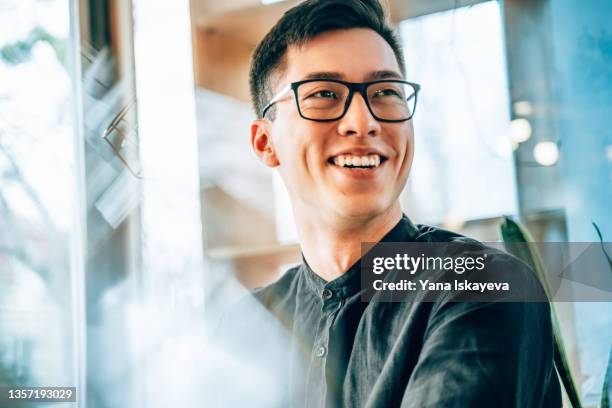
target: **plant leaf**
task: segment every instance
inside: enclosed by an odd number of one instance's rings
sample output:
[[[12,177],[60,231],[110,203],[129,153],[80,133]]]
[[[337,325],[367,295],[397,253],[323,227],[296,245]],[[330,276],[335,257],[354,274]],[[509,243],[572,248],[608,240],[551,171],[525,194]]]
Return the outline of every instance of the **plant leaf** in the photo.
[[[507,251],[524,262],[534,270],[549,300],[551,299],[551,295],[550,284],[548,280],[544,266],[533,239],[528,230],[516,222],[506,216],[501,227],[502,240]],[[553,355],[555,367],[565,389],[571,404],[575,408],[581,408],[581,403],[575,382],[573,378],[565,349],[557,316],[555,305],[550,302],[552,327],[553,335]]]

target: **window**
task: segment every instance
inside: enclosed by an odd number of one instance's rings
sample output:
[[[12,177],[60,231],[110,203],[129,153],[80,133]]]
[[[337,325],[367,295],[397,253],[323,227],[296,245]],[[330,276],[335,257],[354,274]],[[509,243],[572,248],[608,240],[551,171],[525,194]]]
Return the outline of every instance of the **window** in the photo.
[[[81,175],[76,158],[73,86],[69,67],[70,31],[68,2],[64,0],[34,1],[9,0],[0,2],[2,16],[0,23],[0,281],[0,383],[18,385],[43,385],[72,386],[80,384],[78,380],[80,314],[78,278],[82,271],[77,260],[81,254],[78,225],[81,204],[77,180]]]
[[[510,119],[508,90],[503,49],[499,6],[497,2],[487,2],[478,5],[437,13],[403,21],[399,28],[404,48],[408,79],[422,85],[414,119],[415,135],[415,155],[409,181],[402,197],[402,205],[417,222],[437,224],[494,217],[517,212],[512,150],[509,134]]]

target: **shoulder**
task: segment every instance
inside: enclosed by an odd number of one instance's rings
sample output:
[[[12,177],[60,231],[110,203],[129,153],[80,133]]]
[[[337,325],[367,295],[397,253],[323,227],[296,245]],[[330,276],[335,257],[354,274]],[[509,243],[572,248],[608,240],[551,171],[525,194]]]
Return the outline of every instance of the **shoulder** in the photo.
[[[546,294],[541,282],[532,268],[520,259],[506,251],[503,242],[489,242],[485,243],[464,235],[437,227],[416,223],[413,241],[419,243],[423,243],[431,255],[437,255],[456,259],[461,258],[483,259],[484,268],[477,275],[474,271],[456,276],[462,278],[473,279],[484,282],[507,282],[511,288],[509,292],[491,297],[490,295],[484,296],[482,300],[525,301],[547,304]],[[477,301],[477,297],[469,296]],[[543,307],[539,306],[530,305],[534,307]]]
[[[284,272],[280,278],[271,284],[253,289],[251,293],[256,299],[268,309],[272,309],[294,297],[297,291],[301,265],[297,265]]]
[[[269,321],[271,317],[287,329],[291,324],[291,317],[295,311],[297,294],[301,272],[301,264],[289,269],[279,277],[276,281],[268,285],[253,289],[242,296],[236,301],[231,304],[223,314],[221,321],[225,324],[232,323],[251,328],[256,328],[260,321]],[[249,316],[249,319],[244,319],[244,316]]]
[[[432,243],[439,243],[442,248],[451,255],[468,254],[485,254],[492,256],[491,261],[513,266],[524,271],[531,271],[530,267],[522,261],[516,257],[503,250],[503,243],[484,243],[478,240],[455,232],[432,226],[421,224],[416,224],[415,226],[417,233],[414,239],[415,242]]]
[[[545,338],[550,336],[550,308],[542,285],[532,268],[515,256],[507,252],[501,242],[482,242],[473,238],[440,228],[427,225],[416,224],[418,235],[414,241],[430,243],[437,248],[433,250],[436,254],[455,259],[461,258],[476,258],[485,256],[484,269],[463,272],[458,275],[451,273],[452,279],[483,283],[508,283],[510,289],[507,293],[498,291],[486,292],[460,290],[447,292],[432,305],[430,325],[436,327],[440,324],[446,325],[453,322],[465,328],[473,325],[472,330],[488,331],[494,326],[500,334],[505,331],[520,333],[535,333],[539,331]],[[514,333],[513,338],[521,338]]]
[[[463,254],[470,254],[475,255],[488,252],[498,255],[504,255],[504,252],[487,245],[473,238],[451,231],[429,225],[419,224],[414,225],[416,232],[413,238],[413,242],[425,244],[425,247],[436,253],[443,252],[447,255],[456,256]]]
[[[299,273],[299,265],[288,270],[276,281],[266,286],[262,287],[256,288],[242,295],[228,306],[221,314],[219,328],[222,331],[231,331],[235,333],[251,333],[259,331],[261,327],[269,327],[272,325],[271,321],[285,321],[284,317],[286,313],[291,307],[286,306],[296,302],[290,302],[291,297],[294,296],[296,283]],[[273,315],[277,319],[270,319]],[[244,316],[250,316],[245,320]]]
[[[453,243],[470,245],[477,249],[479,247],[484,248],[487,247],[481,242],[477,240],[455,232],[441,228],[424,224],[413,224],[416,231],[415,235],[413,239],[416,242],[441,243]]]

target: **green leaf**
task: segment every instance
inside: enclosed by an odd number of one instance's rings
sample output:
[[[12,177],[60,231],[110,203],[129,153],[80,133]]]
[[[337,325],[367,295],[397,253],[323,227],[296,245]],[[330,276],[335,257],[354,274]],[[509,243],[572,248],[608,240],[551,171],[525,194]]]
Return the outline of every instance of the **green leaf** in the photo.
[[[502,240],[507,251],[521,260],[531,267],[534,271],[544,289],[548,299],[552,299],[550,286],[543,263],[537,249],[532,237],[526,228],[506,216],[504,222],[501,227]],[[554,304],[550,304],[553,336],[553,352],[554,364],[571,404],[575,408],[580,408],[581,404],[575,381],[574,381],[565,349],[555,306]]]

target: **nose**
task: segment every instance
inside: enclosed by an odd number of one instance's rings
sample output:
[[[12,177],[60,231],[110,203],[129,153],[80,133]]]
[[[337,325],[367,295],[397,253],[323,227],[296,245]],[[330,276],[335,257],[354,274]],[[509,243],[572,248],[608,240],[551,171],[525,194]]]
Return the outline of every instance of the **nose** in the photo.
[[[380,124],[372,115],[361,93],[355,92],[349,105],[347,112],[340,120],[338,127],[338,131],[341,135],[348,136],[376,136],[381,132]]]

